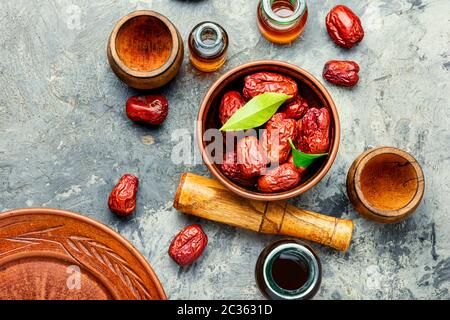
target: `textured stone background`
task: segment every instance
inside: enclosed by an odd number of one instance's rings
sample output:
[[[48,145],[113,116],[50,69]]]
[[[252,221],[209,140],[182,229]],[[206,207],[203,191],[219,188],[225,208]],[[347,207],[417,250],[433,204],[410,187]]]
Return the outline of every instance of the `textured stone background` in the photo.
[[[204,165],[185,166],[171,163],[171,131],[177,128],[186,128],[192,132],[201,99],[214,80],[226,70],[252,60],[263,58],[285,60],[303,67],[320,77],[324,62],[330,59],[354,59],[362,66],[361,83],[352,90],[327,85],[339,109],[343,131],[339,155],[330,173],[315,189],[293,201],[297,206],[355,220],[356,230],[352,247],[345,255],[315,244],[324,265],[323,285],[316,299],[413,299],[450,299],[450,210],[449,132],[450,80],[450,2],[446,0],[309,1],[310,16],[306,30],[301,39],[291,46],[281,47],[270,44],[260,36],[255,24],[256,0],[215,0],[193,1],[158,0],[87,0],[75,1],[1,0],[0,7],[0,211],[23,207],[55,207],[79,212],[106,223],[130,240],[148,259],[159,276],[170,298],[210,298],[215,299],[246,298],[262,298],[255,286],[253,271],[258,254],[274,237],[260,235],[205,221],[201,221],[211,240],[205,255],[193,266],[183,269],[177,267],[166,254],[170,239],[186,224],[199,221],[176,212],[171,205],[180,174],[185,171],[208,174]],[[129,12],[140,8],[151,8],[168,16],[180,30],[184,39],[195,24],[206,19],[217,21],[227,29],[231,38],[230,59],[222,71],[208,75],[200,74],[191,67],[186,57],[179,77],[162,91],[171,103],[170,116],[164,125],[157,129],[134,125],[125,117],[124,104],[127,98],[136,93],[122,84],[108,68],[105,51],[107,39],[116,21]],[[347,198],[345,188],[346,173],[353,159],[368,146],[391,145],[410,151],[423,166],[426,177],[426,193],[424,201],[413,217],[399,224],[383,226],[364,220],[354,211]],[[325,13],[341,1],[348,4],[362,19],[367,34],[361,45],[349,51],[338,48],[329,39],[324,26]],[[119,177],[126,172],[136,173],[141,179],[138,211],[129,221],[119,220],[107,209],[107,196]]]

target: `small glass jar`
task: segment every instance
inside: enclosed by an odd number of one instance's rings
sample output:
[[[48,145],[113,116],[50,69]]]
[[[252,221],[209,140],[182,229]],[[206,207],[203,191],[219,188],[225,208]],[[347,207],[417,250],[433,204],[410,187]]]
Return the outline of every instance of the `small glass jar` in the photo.
[[[311,299],[317,292],[320,286],[322,277],[322,269],[320,259],[311,247],[295,239],[284,239],[273,242],[263,250],[258,259],[255,270],[255,275],[258,286],[260,290],[268,299],[279,300],[302,300]]]
[[[190,34],[188,44],[189,42],[190,60],[194,67],[203,72],[212,72],[221,68],[226,61],[229,41],[227,32],[217,23],[207,21],[199,23],[197,26],[196,25]]]
[[[301,35],[307,22],[308,12],[306,0],[260,0],[258,7],[257,17],[258,21],[258,26],[262,35],[268,40],[277,44],[290,44]]]

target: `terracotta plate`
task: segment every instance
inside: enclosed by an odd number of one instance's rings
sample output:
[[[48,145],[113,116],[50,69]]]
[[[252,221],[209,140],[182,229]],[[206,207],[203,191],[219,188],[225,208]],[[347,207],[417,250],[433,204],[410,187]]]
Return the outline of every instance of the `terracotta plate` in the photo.
[[[0,213],[0,299],[23,299],[40,300],[47,299],[68,300],[139,299],[146,300],[167,298],[157,277],[142,255],[126,240],[116,232],[102,224],[79,214],[53,209],[26,209]]]

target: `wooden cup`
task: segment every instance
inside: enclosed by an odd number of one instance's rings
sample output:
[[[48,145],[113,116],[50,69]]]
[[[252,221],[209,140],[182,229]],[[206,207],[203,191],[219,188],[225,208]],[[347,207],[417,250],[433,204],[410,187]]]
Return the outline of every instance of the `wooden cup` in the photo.
[[[353,221],[332,217],[300,209],[283,202],[269,202],[249,200],[235,195],[220,183],[215,180],[185,172],[181,178],[174,202],[174,208],[182,212],[210,220],[266,234],[280,234],[310,240],[345,252],[350,246],[353,230]]]
[[[421,202],[424,192],[424,177],[423,172],[419,164],[411,155],[404,151],[391,147],[379,147],[367,151],[360,155],[353,163],[348,173],[347,180],[347,189],[349,197],[358,212],[366,218],[382,223],[394,223],[405,219],[413,213]]]
[[[184,55],[184,50],[183,41],[179,32],[169,19],[156,12],[148,10],[142,10],[131,13],[120,20],[113,30],[109,39],[107,54],[109,63],[112,69],[119,78],[129,86],[138,89],[153,89],[158,88],[166,84],[175,77],[181,66]]]

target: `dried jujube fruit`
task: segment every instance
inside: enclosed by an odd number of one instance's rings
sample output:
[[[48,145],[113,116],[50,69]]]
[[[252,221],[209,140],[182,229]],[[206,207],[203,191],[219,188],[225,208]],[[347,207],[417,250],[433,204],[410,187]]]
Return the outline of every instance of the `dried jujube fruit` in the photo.
[[[267,165],[268,161],[264,154],[259,142],[258,138],[254,136],[248,136],[239,140],[237,144],[237,157],[238,165],[242,178],[246,179],[250,179],[259,176],[263,172]]]
[[[289,163],[285,163],[269,171],[258,179],[258,189],[262,192],[269,193],[273,193],[285,191],[290,190],[298,186],[301,180],[301,176],[294,164]]]
[[[136,201],[138,189],[139,181],[137,177],[131,174],[124,174],[121,178],[110,194],[108,201],[108,203],[110,210],[120,216],[128,216],[132,214],[136,207]]]
[[[358,73],[360,69],[358,64],[353,61],[347,61],[331,60],[326,63],[324,67],[323,74],[324,78],[331,83],[342,86],[351,87],[355,86],[359,82],[359,77]]]
[[[241,185],[246,186],[252,186],[256,184],[256,179],[249,179],[243,176],[239,165],[237,161],[237,155],[235,151],[225,153],[222,163],[217,165],[223,174],[233,181]]]
[[[186,266],[194,262],[201,256],[205,249],[208,242],[208,238],[199,224],[195,224],[186,227],[177,235],[175,237],[171,243],[168,252],[170,256],[175,262],[181,266]]]
[[[293,97],[297,95],[298,91],[297,83],[292,79],[286,76],[280,74],[268,72],[259,72],[245,77],[244,82],[244,86],[243,93],[244,97],[248,100],[263,93],[269,92],[276,93],[285,94]]]
[[[235,112],[245,105],[245,101],[239,92],[235,91],[226,92],[222,99],[221,102],[219,109],[219,117],[222,125],[223,125],[232,117]]]
[[[267,122],[265,130],[262,134],[261,145],[269,162],[273,164],[284,164],[288,159],[291,149],[289,142],[289,139],[295,141],[297,134],[297,125],[295,119],[288,119],[284,113],[277,113]]]
[[[325,108],[319,109],[310,107],[308,100],[299,95],[296,81],[286,76],[277,73],[267,72],[260,72],[244,77],[243,97],[236,91],[228,91],[222,98],[219,108],[218,117],[222,126],[220,130],[230,136],[223,142],[228,152],[224,154],[222,163],[215,163],[220,170],[229,180],[242,186],[256,188],[261,192],[268,193],[281,192],[292,189],[298,186],[302,176],[315,159],[325,156],[329,148],[330,130],[331,121],[329,111]],[[251,131],[265,128],[257,135]]]
[[[299,132],[297,142],[297,148],[304,153],[317,154],[325,153],[329,150],[330,128],[331,123],[329,111],[325,108],[310,108],[303,118],[298,121],[298,128]]]
[[[326,25],[328,33],[332,40],[338,45],[345,48],[351,48],[361,42],[364,36],[364,30],[362,26],[361,22],[358,16],[349,8],[343,5],[337,5],[329,12],[326,18]]]
[[[303,117],[304,115],[307,111],[309,107],[307,100],[298,95],[291,100],[292,101],[287,102],[285,106],[283,106],[280,110],[280,112],[284,113],[289,118],[291,118],[297,120]]]
[[[166,118],[168,114],[169,107],[167,99],[164,96],[155,94],[156,95],[148,95],[134,96],[128,99],[126,106],[126,112],[129,119],[136,122],[142,122],[147,123],[153,125],[159,125],[163,123]]]

